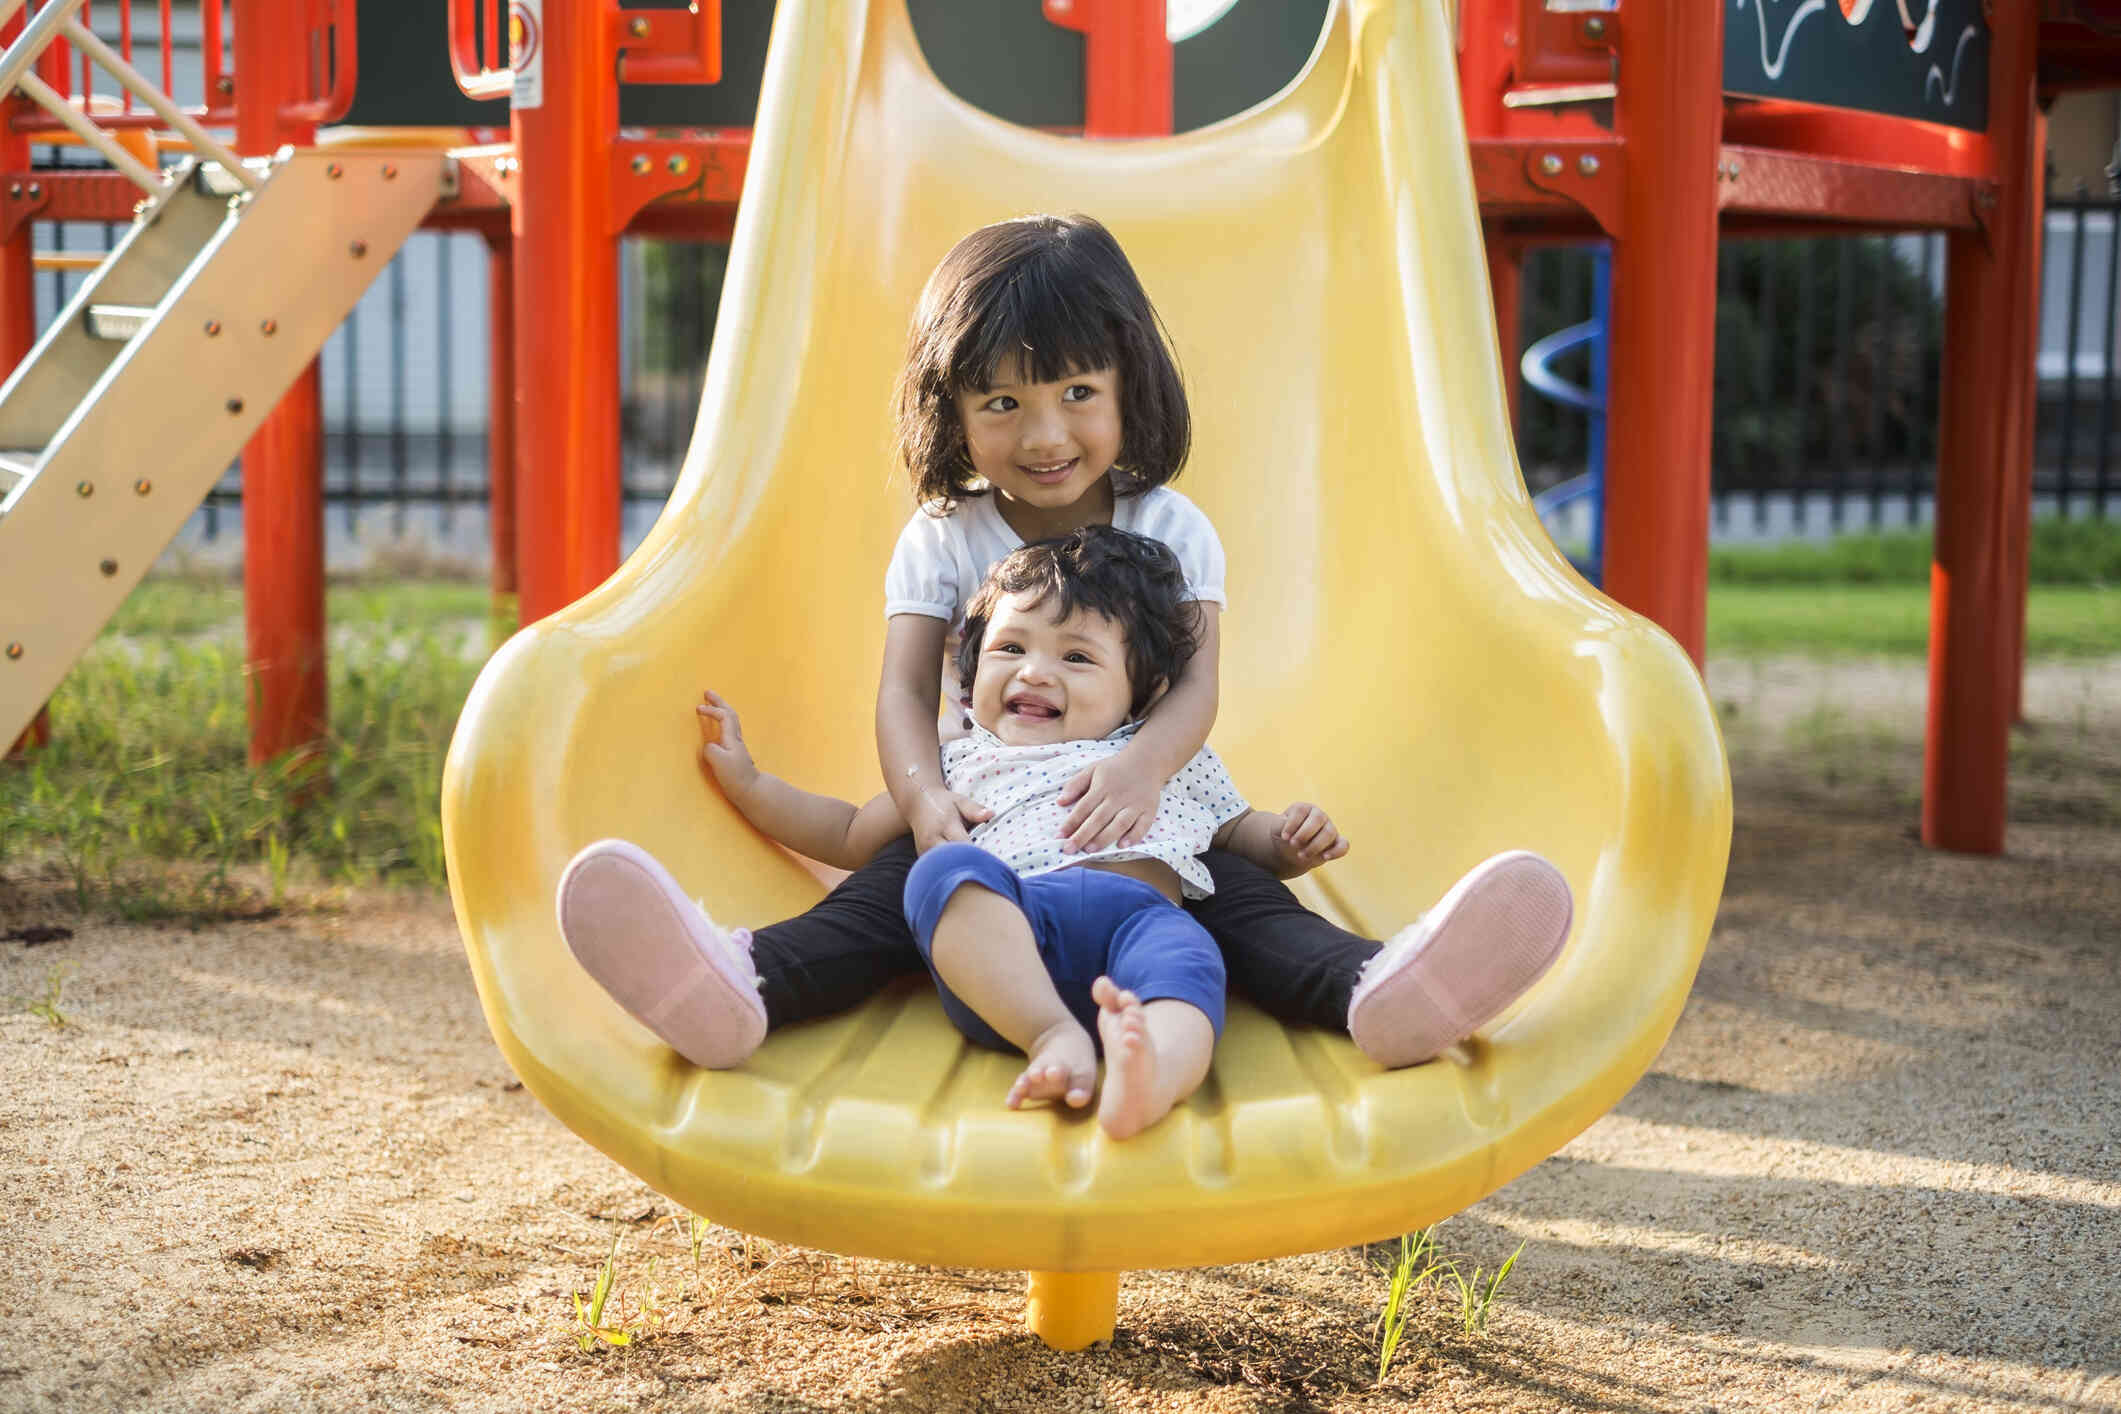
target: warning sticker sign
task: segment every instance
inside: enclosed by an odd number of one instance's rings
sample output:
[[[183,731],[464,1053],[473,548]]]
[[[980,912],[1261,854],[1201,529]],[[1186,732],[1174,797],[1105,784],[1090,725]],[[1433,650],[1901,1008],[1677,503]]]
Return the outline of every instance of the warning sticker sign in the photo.
[[[511,98],[512,108],[523,109],[542,107],[543,101],[542,67],[543,61],[542,0],[511,0],[509,20],[510,64],[513,74]]]

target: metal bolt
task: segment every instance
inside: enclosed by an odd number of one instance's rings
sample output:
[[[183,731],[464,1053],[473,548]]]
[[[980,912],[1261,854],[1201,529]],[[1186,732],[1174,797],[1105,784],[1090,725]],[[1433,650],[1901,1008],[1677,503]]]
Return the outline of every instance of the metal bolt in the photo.
[[[1586,19],[1584,26],[1584,32],[1586,36],[1594,40],[1604,38],[1607,30],[1607,22],[1603,17],[1593,16]]]
[[[100,561],[99,568],[104,577],[114,577],[118,570],[118,562],[114,559],[106,558]]]
[[[387,181],[396,179],[398,175],[398,168],[393,164],[385,164],[381,170],[383,178]]]
[[[637,16],[629,21],[628,28],[629,34],[635,39],[644,38],[648,35],[650,27],[649,22],[645,17]]]
[[[17,641],[8,643],[5,651],[7,657],[11,660],[18,660],[23,656],[24,648],[21,642]]]
[[[277,320],[273,318],[267,318],[261,321],[260,327],[262,334],[268,337],[273,336],[278,330]]]
[[[90,481],[84,480],[77,483],[75,490],[78,497],[85,499],[92,497],[94,493],[94,484]]]
[[[350,243],[349,248],[350,254],[357,259],[365,257],[368,251],[368,246],[365,240],[356,239]]]
[[[1583,176],[1590,177],[1597,174],[1601,166],[1600,160],[1595,154],[1585,153],[1578,158],[1578,169]]]
[[[342,177],[344,171],[342,164],[334,162],[327,165],[326,171],[329,179],[336,180]]]
[[[681,154],[673,154],[667,161],[666,165],[670,173],[674,175],[681,175],[689,169],[689,160]]]
[[[226,410],[232,415],[240,415],[244,408],[244,401],[239,397],[230,397],[225,404]]]
[[[133,488],[136,494],[143,496],[148,495],[152,489],[152,483],[150,479],[142,477],[133,482]]]
[[[222,76],[217,80],[216,88],[219,93],[226,95],[234,93],[235,85],[233,78],[228,76]]]
[[[42,190],[41,183],[33,181],[27,186],[27,194],[30,199],[38,199],[42,194]]]
[[[632,172],[638,175],[648,173],[653,165],[650,158],[645,155],[637,155],[631,159],[630,166]]]
[[[19,182],[14,182],[10,184],[9,193],[10,198],[20,198],[23,194],[23,185]]]
[[[204,332],[209,337],[217,337],[222,331],[222,323],[216,319],[209,319],[204,326]]]
[[[1739,160],[1733,159],[1729,165],[1729,170],[1730,176],[1733,181],[1737,180],[1741,174],[1742,170],[1742,165]]]
[[[1542,172],[1550,176],[1558,175],[1563,171],[1564,165],[1563,160],[1558,154],[1548,153],[1541,158],[1540,165]]]

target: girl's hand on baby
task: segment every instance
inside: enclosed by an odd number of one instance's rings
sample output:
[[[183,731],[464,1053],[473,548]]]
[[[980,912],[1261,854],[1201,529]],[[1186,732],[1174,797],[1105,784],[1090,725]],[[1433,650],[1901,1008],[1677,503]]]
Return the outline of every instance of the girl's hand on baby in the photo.
[[[917,853],[925,853],[940,843],[970,840],[969,828],[992,818],[992,811],[966,795],[939,788],[930,788],[920,794],[908,823],[916,841]]]
[[[1084,853],[1137,843],[1147,834],[1157,814],[1163,782],[1129,765],[1124,752],[1104,759],[1072,778],[1057,797],[1060,805],[1074,807],[1062,826],[1063,853]]]
[[[736,712],[712,690],[706,690],[696,711],[701,733],[700,765],[728,794],[743,792],[758,778],[759,772],[742,737],[741,723]]]
[[[1296,802],[1282,812],[1283,824],[1273,837],[1277,853],[1293,872],[1303,872],[1344,856],[1350,845],[1323,810],[1309,803]]]

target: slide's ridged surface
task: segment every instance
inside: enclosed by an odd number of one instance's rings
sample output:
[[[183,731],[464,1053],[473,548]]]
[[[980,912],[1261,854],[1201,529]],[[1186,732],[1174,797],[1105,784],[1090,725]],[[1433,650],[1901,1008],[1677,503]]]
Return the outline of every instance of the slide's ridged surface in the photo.
[[[1094,145],[1019,129],[970,110],[940,88],[923,64],[899,0],[785,0],[778,11],[753,155],[698,428],[677,493],[647,541],[603,589],[511,640],[478,680],[449,755],[443,811],[454,900],[488,1021],[512,1066],[570,1127],[667,1194],[723,1223],[787,1241],[900,1260],[1059,1271],[1226,1262],[1385,1237],[1457,1211],[1540,1160],[1617,1100],[1656,1056],[1688,992],[1721,890],[1730,833],[1729,780],[1709,701],[1679,648],[1578,581],[1533,517],[1511,447],[1443,0],[1360,0],[1337,7],[1307,71],[1276,100],[1224,124],[1168,140]],[[881,649],[880,574],[911,503],[888,458],[888,392],[919,283],[956,238],[986,221],[1037,209],[1088,211],[1116,231],[1170,324],[1195,402],[1196,451],[1178,487],[1203,505],[1226,541],[1231,576],[1217,745],[1255,803],[1323,802],[1355,844],[1306,895],[1375,935],[1395,931],[1484,855],[1518,846],[1549,855],[1577,892],[1577,925],[1562,959],[1529,997],[1460,1056],[1386,1074],[1338,1037],[1284,1029],[1236,1006],[1210,1081],[1187,1106],[1140,1139],[1113,1146],[1086,1121],[1000,1108],[1013,1062],[961,1046],[924,984],[908,985],[845,1017],[780,1032],[740,1071],[695,1072],[612,1005],[573,963],[553,924],[552,886],[573,850],[606,834],[637,839],[730,925],[759,925],[808,906],[819,885],[726,809],[692,768],[697,691],[712,685],[738,705],[759,759],[808,787],[862,798],[878,788],[870,709]]]

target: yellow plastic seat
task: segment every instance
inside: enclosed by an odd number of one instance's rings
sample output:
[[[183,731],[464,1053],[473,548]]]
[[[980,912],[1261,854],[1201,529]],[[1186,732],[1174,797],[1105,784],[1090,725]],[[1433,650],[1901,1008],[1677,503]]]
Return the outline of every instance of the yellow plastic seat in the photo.
[[[1271,102],[1217,126],[1167,140],[1092,144],[1008,126],[951,97],[923,63],[900,0],[786,0],[778,9],[752,158],[698,426],[676,493],[647,540],[603,588],[509,641],[478,679],[450,750],[443,813],[454,903],[490,1027],[523,1082],[571,1128],[663,1193],[718,1222],[774,1238],[870,1257],[1063,1274],[1229,1262],[1372,1241],[1459,1211],[1548,1155],[1619,1099],[1660,1050],[1690,987],[1722,887],[1730,833],[1729,779],[1712,710],[1693,667],[1670,638],[1584,585],[1537,524],[1514,459],[1443,0],[1361,0],[1336,6],[1306,71]],[[1086,1118],[1001,1108],[1014,1061],[961,1044],[922,978],[843,1016],[779,1031],[742,1069],[693,1070],[620,1011],[577,967],[555,930],[553,886],[572,852],[614,834],[654,850],[725,924],[760,925],[803,910],[821,885],[729,811],[693,768],[697,692],[712,685],[737,704],[760,762],[810,788],[863,799],[879,786],[871,719],[882,642],[881,575],[910,498],[889,457],[888,395],[919,284],[951,243],[977,225],[1030,210],[1086,210],[1114,229],[1169,324],[1194,398],[1196,449],[1177,487],[1205,507],[1229,551],[1222,712],[1212,738],[1255,803],[1322,802],[1355,845],[1299,887],[1321,909],[1374,936],[1396,931],[1482,856],[1521,846],[1555,859],[1578,894],[1577,926],[1560,963],[1512,1012],[1457,1054],[1404,1072],[1381,1072],[1339,1035],[1282,1027],[1237,1004],[1204,1089],[1146,1136],[1113,1145]],[[1057,1345],[1109,1333],[1112,1277],[1034,1279],[1035,1324]]]

